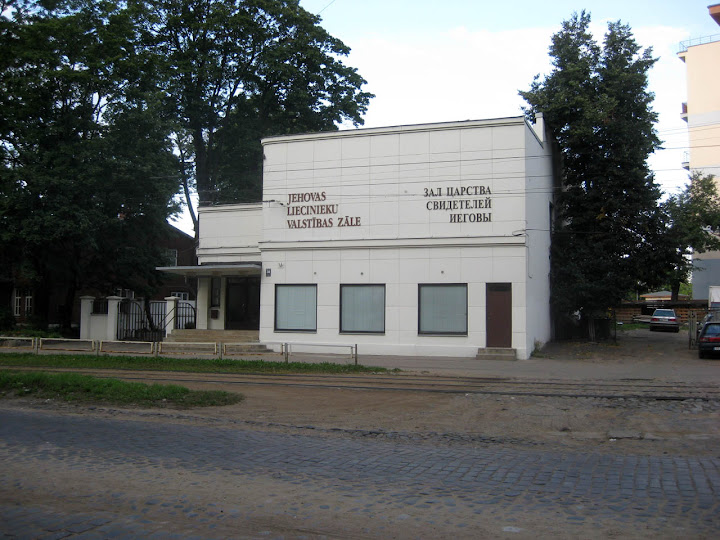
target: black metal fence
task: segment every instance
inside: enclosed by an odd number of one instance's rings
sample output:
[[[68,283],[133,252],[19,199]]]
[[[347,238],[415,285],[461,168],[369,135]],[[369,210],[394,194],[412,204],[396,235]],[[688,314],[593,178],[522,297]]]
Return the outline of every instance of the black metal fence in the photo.
[[[130,299],[123,299],[118,305],[118,324],[117,341],[162,341],[165,334],[164,329],[164,323],[166,312],[166,303],[162,301],[151,301],[146,303]]]
[[[191,303],[184,301],[178,301],[175,310],[167,316],[167,303],[163,301],[153,301],[145,302],[129,299],[124,299],[118,304],[117,341],[151,341],[155,342],[162,341],[166,334],[165,324],[171,329],[195,329],[196,313],[195,307]]]
[[[108,315],[108,302],[106,298],[99,299],[94,299],[92,305],[92,314],[97,315],[97,314],[104,315]]]

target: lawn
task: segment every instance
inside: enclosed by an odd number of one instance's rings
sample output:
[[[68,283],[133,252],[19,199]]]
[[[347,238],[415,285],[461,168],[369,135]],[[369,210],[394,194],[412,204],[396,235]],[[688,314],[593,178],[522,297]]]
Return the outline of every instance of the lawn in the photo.
[[[282,362],[255,360],[209,359],[150,357],[73,355],[38,355],[30,353],[0,353],[0,366],[95,369],[117,369],[124,370],[223,373],[325,373],[333,374],[344,373],[368,373],[389,372],[386,368],[357,365],[353,364]]]
[[[244,398],[241,394],[218,391],[196,391],[176,385],[147,384],[95,377],[73,373],[55,373],[8,371],[0,371],[0,397],[34,397],[40,399],[48,399],[79,403],[91,403],[127,406],[186,408],[193,407],[231,405],[240,402]]]

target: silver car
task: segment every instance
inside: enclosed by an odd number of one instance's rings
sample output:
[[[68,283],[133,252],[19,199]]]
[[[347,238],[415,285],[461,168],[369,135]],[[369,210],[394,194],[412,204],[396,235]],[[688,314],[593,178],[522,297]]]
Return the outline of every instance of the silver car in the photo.
[[[656,309],[651,317],[650,326],[650,331],[663,330],[672,331],[678,333],[680,328],[680,323],[673,309]]]

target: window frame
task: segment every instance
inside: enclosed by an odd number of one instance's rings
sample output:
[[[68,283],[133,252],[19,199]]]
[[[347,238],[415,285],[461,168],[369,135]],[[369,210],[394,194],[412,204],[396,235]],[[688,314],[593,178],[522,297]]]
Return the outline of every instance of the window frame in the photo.
[[[23,303],[24,305],[23,299],[24,297],[20,289],[14,289],[14,298],[13,315],[16,317],[21,317],[23,314]]]
[[[222,277],[212,276],[210,282],[210,308],[217,308],[221,307],[222,297]]]
[[[293,283],[291,284],[275,284],[274,307],[274,332],[280,333],[284,332],[293,333],[317,333],[318,286],[312,283],[298,284]],[[313,288],[315,293],[315,323],[314,328],[300,328],[296,329],[292,328],[280,328],[278,325],[278,290],[282,288],[290,288],[295,287]]]
[[[469,329],[468,288],[468,283],[422,283],[418,285],[418,305],[417,307],[418,335],[437,336],[467,336]],[[422,329],[422,290],[424,287],[447,288],[456,288],[460,287],[464,289],[465,295],[465,306],[464,331],[430,331]]]
[[[365,283],[363,284],[340,284],[339,293],[339,334],[361,334],[384,335],[386,331],[386,318],[387,296],[386,284]],[[360,288],[362,287],[382,288],[383,294],[382,317],[382,330],[343,330],[343,288]]]
[[[167,266],[174,267],[178,267],[178,253],[179,255],[178,249],[168,248],[166,252],[167,263],[168,262]]]

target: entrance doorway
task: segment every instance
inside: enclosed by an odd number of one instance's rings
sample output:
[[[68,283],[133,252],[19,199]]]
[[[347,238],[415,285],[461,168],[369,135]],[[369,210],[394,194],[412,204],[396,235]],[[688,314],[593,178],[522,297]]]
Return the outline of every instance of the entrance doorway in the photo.
[[[486,340],[488,348],[510,348],[512,345],[512,288],[510,283],[486,283],[486,299],[487,303],[486,316],[486,330],[487,338]]]
[[[260,277],[254,276],[253,277],[227,278],[226,297],[226,313],[225,328],[228,330],[259,330],[260,308]]]

